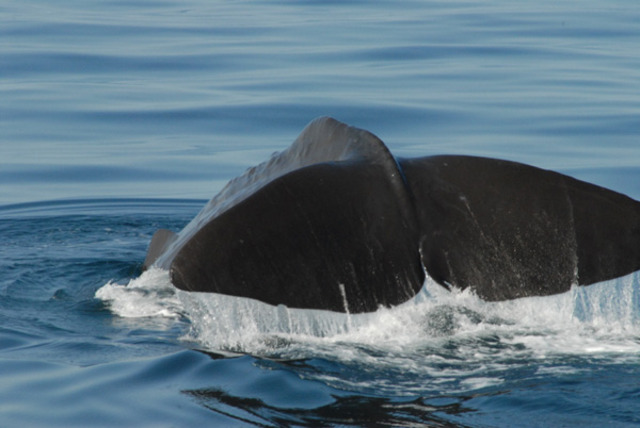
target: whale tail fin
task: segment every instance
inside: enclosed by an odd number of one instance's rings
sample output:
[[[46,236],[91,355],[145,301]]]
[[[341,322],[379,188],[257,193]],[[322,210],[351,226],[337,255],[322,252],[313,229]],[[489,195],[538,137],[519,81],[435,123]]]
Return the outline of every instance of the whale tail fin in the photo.
[[[379,307],[399,304],[414,296],[422,287],[424,274],[419,255],[415,217],[407,189],[396,161],[382,141],[371,133],[326,117],[316,119],[308,125],[290,147],[232,181],[209,203],[156,263],[170,267],[172,282],[179,289],[254,298],[267,303],[299,308],[322,309],[353,313],[374,311]]]
[[[290,307],[329,310],[354,313],[375,311],[380,306],[398,305],[414,296],[423,285],[424,275],[419,255],[414,214],[405,190],[390,179],[385,167],[363,162],[338,162],[319,164],[300,169],[278,178],[202,227],[178,253],[171,264],[172,283],[179,289],[254,298],[273,305],[283,304]]]
[[[438,283],[473,289],[484,300],[502,300],[530,296],[550,295],[568,291],[572,285],[587,285],[627,275],[640,269],[640,203],[622,194],[551,171],[508,161],[467,156],[435,156],[400,161],[415,199],[421,231],[421,254],[427,271]]]
[[[640,269],[640,203],[621,194],[550,171],[513,162],[466,156],[438,156],[416,159],[395,159],[377,136],[328,118],[314,120],[288,149],[230,182],[179,235],[161,229],[154,235],[143,267],[161,266],[169,269],[173,284],[179,289],[253,298],[273,305],[347,312],[371,312],[382,306],[398,305],[420,292],[426,272],[440,284],[472,289],[487,301],[556,294],[569,290],[574,284],[586,285],[627,275]]]
[[[154,234],[151,240],[143,266],[143,270],[147,270],[149,268],[155,263],[159,256],[163,254],[168,247],[176,238],[178,234],[166,229],[159,229]]]

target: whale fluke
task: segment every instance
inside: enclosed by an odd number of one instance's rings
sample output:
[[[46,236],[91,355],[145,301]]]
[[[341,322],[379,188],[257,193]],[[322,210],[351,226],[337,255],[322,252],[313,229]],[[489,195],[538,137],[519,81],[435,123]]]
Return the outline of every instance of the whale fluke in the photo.
[[[154,264],[170,270],[173,285],[185,291],[219,293],[257,299],[273,305],[347,312],[367,312],[407,301],[421,289],[426,273],[444,287],[470,288],[487,301],[562,293],[574,285],[586,285],[626,275],[640,269],[640,203],[622,194],[551,171],[508,161],[468,156],[434,156],[411,159],[395,159],[377,136],[326,117],[313,120],[290,147],[230,182],[179,235],[161,229],[153,238],[144,267]]]
[[[640,203],[621,194],[558,173],[508,161],[465,156],[435,156],[425,158],[400,160],[416,202],[417,217],[420,222],[420,246],[424,264],[429,274],[438,282],[464,288],[470,287],[485,300],[503,300],[521,297],[549,295],[568,291],[572,285],[588,285],[622,276],[640,269]]]

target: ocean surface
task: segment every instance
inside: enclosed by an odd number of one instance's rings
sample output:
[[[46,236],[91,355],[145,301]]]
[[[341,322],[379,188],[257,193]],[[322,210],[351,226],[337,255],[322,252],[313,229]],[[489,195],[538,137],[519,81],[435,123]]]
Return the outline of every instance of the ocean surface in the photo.
[[[4,0],[0,6],[0,427],[244,426],[627,427],[640,425],[640,278],[635,275],[549,297],[487,304],[469,293],[447,292],[428,279],[417,298],[398,307],[359,316],[273,307],[247,299],[192,295],[174,290],[164,270],[140,271],[149,241],[156,228],[181,229],[227,181],[288,146],[309,121],[325,114],[377,134],[396,155],[469,154],[509,159],[563,172],[640,199],[640,9],[636,1],[343,1],[148,1]]]

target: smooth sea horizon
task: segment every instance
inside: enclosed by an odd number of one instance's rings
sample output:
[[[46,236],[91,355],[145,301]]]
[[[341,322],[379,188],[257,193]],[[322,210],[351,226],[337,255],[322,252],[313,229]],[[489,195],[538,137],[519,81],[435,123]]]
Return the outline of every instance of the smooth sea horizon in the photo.
[[[541,2],[472,1],[341,2],[156,0],[127,2],[8,0],[0,8],[0,427],[228,426],[632,427],[640,425],[640,278],[637,274],[556,295],[487,303],[468,292],[448,292],[429,278],[415,300],[362,316],[274,307],[247,299],[176,292],[165,270],[141,270],[152,233],[161,227],[179,232],[228,181],[287,147],[313,118],[326,115],[376,134],[397,157],[463,154],[512,160],[556,171],[640,199],[640,8],[632,1]]]

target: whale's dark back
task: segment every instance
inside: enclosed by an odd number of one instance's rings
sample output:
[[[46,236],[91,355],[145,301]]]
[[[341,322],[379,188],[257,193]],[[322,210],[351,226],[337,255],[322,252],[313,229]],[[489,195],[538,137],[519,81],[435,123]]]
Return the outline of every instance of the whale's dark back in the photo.
[[[377,136],[328,118],[320,118],[311,123],[288,149],[230,182],[178,236],[160,231],[153,241],[145,264],[169,267],[174,286],[189,291],[211,292],[254,298],[273,305],[282,304],[292,307],[355,312],[371,311],[406,301],[419,291],[424,281],[424,270],[441,285],[473,289],[482,299],[495,300],[560,293],[577,284],[585,285],[621,276],[640,269],[640,203],[618,193],[553,172],[513,162],[465,156],[441,156],[396,160]]]

